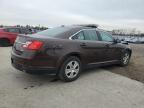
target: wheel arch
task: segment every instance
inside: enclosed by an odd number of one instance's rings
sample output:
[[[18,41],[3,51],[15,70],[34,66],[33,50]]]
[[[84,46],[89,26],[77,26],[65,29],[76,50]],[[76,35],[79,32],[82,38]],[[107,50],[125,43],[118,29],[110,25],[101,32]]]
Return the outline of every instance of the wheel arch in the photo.
[[[1,37],[0,40],[4,39],[9,41],[10,43],[10,39],[5,37]]]
[[[121,57],[125,51],[131,52],[130,53],[130,57],[132,53],[132,50],[130,48],[126,48],[122,50],[122,52]]]
[[[132,53],[132,50],[128,48],[126,48],[126,51],[130,52],[130,57]]]
[[[9,43],[10,45],[11,43],[10,39],[5,37],[1,37],[0,40],[0,41],[3,40],[7,40]]]
[[[74,56],[78,58],[79,58],[79,59],[82,63],[82,58],[80,53],[78,52],[73,52],[69,53],[64,56],[59,60],[58,59],[57,66],[55,66],[59,69],[65,60],[69,57]]]

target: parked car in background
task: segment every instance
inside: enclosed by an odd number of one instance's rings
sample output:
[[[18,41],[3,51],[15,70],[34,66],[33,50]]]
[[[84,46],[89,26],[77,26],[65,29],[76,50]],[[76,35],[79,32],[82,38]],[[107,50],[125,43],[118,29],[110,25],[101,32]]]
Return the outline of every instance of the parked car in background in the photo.
[[[30,30],[26,28],[14,27],[7,27],[5,28],[0,28],[0,46],[7,46],[12,45],[19,34],[30,34],[34,33]]]
[[[30,73],[43,70],[47,71],[48,74],[54,74],[58,76],[61,80],[66,81],[71,81],[76,80],[79,76],[81,72],[84,67],[95,66],[100,66],[112,64],[119,64],[122,66],[127,66],[129,62],[132,52],[132,51],[129,46],[121,43],[115,39],[110,34],[103,30],[97,28],[97,26],[91,25],[76,25],[74,26],[65,26],[53,28],[34,34],[25,36],[26,35],[20,35],[16,40],[13,47],[11,55],[11,60],[12,64],[16,69]]]
[[[128,43],[139,44],[143,44],[144,42],[144,37],[142,36],[123,36],[113,35],[113,37],[118,39],[126,43],[127,42]]]

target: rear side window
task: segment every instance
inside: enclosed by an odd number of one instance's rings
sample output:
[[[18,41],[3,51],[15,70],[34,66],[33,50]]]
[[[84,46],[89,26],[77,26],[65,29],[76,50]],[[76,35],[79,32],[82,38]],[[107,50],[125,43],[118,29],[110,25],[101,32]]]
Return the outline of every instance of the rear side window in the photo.
[[[97,35],[96,30],[84,30],[85,41],[86,40],[98,40],[98,36]]]
[[[82,31],[80,32],[73,37],[71,38],[73,39],[76,40],[74,39],[79,40],[84,40],[84,38],[85,40],[84,35]]]
[[[111,42],[113,41],[113,39],[111,35],[106,32],[102,31],[99,31],[101,38],[102,41]]]
[[[41,32],[36,33],[36,34],[50,37],[54,37],[58,35],[59,34],[63,33],[70,30],[70,28],[66,27],[68,28],[64,27],[55,27],[57,28],[53,28],[45,30]]]

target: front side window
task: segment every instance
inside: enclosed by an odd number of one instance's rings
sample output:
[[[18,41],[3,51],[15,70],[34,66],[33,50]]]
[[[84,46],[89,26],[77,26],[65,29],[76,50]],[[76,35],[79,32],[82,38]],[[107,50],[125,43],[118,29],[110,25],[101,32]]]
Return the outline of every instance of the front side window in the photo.
[[[103,31],[99,31],[101,38],[102,41],[111,42],[113,42],[113,39],[111,35]]]
[[[98,40],[98,36],[97,35],[96,30],[84,30],[85,40],[95,40],[93,41]]]

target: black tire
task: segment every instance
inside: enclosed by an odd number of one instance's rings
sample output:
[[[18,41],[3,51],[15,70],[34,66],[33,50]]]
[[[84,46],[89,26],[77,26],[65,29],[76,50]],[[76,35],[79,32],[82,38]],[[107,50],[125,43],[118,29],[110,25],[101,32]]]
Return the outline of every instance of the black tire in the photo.
[[[76,80],[80,76],[80,73],[81,73],[81,62],[80,59],[74,56],[71,56],[66,59],[60,68],[59,73],[58,73],[58,76],[60,80],[64,81],[64,82],[70,82]],[[67,71],[66,71],[66,67],[68,71],[68,68],[70,68],[69,70],[72,68],[71,72],[70,72],[66,74]],[[75,66],[78,64],[78,66],[77,67],[75,67],[76,71],[75,70],[73,70],[74,69],[74,65],[73,64],[75,64]],[[69,64],[71,63],[73,66],[70,68]],[[73,76],[73,77],[70,77],[70,76]],[[77,70],[79,70],[77,71]],[[73,68],[72,67],[73,67]],[[79,68],[79,69],[78,68]],[[75,71],[75,72],[74,71]],[[70,73],[70,74],[69,74]]]
[[[121,57],[120,64],[120,66],[124,66],[123,67],[128,65],[130,60],[130,56],[131,56],[129,51],[126,50],[126,52],[125,50]],[[126,58],[126,59],[125,60],[125,58]]]
[[[4,47],[6,47],[10,45],[10,43],[8,39],[0,39],[0,45]]]

